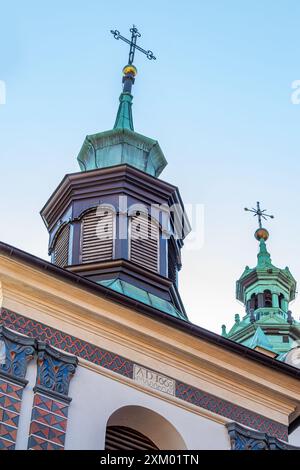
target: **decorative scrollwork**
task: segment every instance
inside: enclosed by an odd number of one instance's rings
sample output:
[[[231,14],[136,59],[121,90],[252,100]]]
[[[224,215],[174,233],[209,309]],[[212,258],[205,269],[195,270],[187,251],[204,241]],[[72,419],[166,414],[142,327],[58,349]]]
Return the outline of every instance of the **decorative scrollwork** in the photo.
[[[5,355],[4,360],[1,361],[0,368],[0,372],[2,371],[12,376],[17,378],[24,379],[26,374],[27,366],[28,362],[33,358],[34,354],[36,341],[33,339],[23,336],[19,335],[8,329],[2,326],[0,329],[0,340],[4,343]]]
[[[111,30],[111,32],[114,36],[114,38],[118,40],[120,37],[120,32],[117,30]]]
[[[148,50],[147,53],[147,58],[150,60],[156,60],[156,58],[151,50]]]
[[[274,437],[268,435],[268,434],[244,428],[244,427],[236,423],[230,423],[226,425],[229,434],[231,445],[231,450],[295,450],[300,448],[298,448],[290,445],[281,441]]]
[[[130,28],[130,32],[136,37],[141,37],[141,35],[136,26],[134,24],[132,28]]]
[[[67,396],[69,388],[70,381],[75,372],[78,360],[75,356],[71,356],[63,353],[50,346],[45,344],[46,343],[39,342],[38,347],[38,361],[37,382],[37,386],[41,386],[46,389],[52,392]]]

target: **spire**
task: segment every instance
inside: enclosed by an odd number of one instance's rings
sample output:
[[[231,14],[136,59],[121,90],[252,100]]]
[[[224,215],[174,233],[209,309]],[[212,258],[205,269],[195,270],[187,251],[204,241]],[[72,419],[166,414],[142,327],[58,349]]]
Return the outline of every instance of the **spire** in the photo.
[[[120,102],[114,127],[114,129],[126,129],[134,131],[132,112],[132,103],[133,97],[131,93],[132,86],[134,82],[137,71],[136,67],[132,65],[128,65],[123,68],[123,91],[120,96],[119,99]]]
[[[123,41],[128,44],[130,48],[127,65],[123,69],[123,79],[122,77],[123,88],[119,100],[119,106],[113,129],[95,134],[86,136],[85,140],[77,158],[80,168],[82,172],[124,164],[127,164],[135,168],[157,178],[166,166],[167,162],[157,141],[134,131],[132,112],[132,104],[133,100],[132,89],[137,74],[137,70],[133,63],[136,50],[142,52],[150,60],[155,60],[154,54],[150,51],[146,51],[136,44],[138,38],[141,36],[136,27],[134,26],[130,29],[131,35],[131,39],[124,38],[117,30],[111,32],[117,40]]]
[[[119,99],[120,102],[115,122],[114,127],[114,129],[127,129],[133,131],[134,131],[132,112],[132,103],[133,97],[130,93],[126,93],[122,92]]]
[[[153,53],[151,50],[145,50],[136,44],[137,40],[141,35],[134,24],[130,30],[131,34],[131,38],[130,40],[122,36],[118,30],[111,30],[111,32],[118,41],[120,39],[130,46],[128,61],[128,64],[123,69],[123,91],[120,96],[119,100],[120,102],[116,119],[114,126],[114,129],[126,129],[134,131],[132,112],[132,103],[133,97],[131,93],[137,71],[136,67],[133,64],[136,49],[138,50],[146,55],[149,60],[157,60]]]
[[[270,254],[268,253],[265,241],[269,238],[269,233],[266,229],[262,227],[262,219],[267,220],[267,218],[274,218],[273,215],[266,214],[266,209],[261,210],[259,201],[257,203],[257,207],[251,209],[245,208],[245,211],[248,211],[254,213],[254,217],[258,217],[258,228],[255,232],[254,236],[259,242],[259,252],[257,256],[258,260],[257,267],[262,268],[272,266]]]
[[[259,252],[257,256],[258,260],[257,267],[260,268],[264,268],[272,265],[271,260],[270,254],[268,253],[265,241],[262,237],[259,241]]]
[[[252,268],[246,267],[244,271],[236,283],[236,298],[245,306],[245,314],[239,322],[236,314],[235,322],[226,337],[272,357],[290,350],[294,339],[294,331],[296,331],[295,336],[300,340],[300,325],[293,319],[292,314],[289,310],[289,303],[295,299],[296,289],[296,282],[288,268],[281,269],[273,265],[266,244],[270,234],[262,225],[262,220],[272,216],[266,214],[266,210],[261,210],[258,202],[257,207],[250,210],[258,219],[258,227],[254,235],[259,244],[256,266]]]

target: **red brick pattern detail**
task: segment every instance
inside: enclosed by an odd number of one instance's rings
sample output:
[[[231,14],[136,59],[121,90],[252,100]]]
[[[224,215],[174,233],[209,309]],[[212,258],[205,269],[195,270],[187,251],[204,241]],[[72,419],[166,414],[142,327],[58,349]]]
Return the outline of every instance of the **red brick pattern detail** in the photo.
[[[23,387],[11,383],[0,378],[0,450],[14,450],[16,441],[18,425],[22,399]]]
[[[36,393],[34,397],[29,439],[28,448],[32,450],[63,450],[64,448],[67,423],[68,405],[66,404],[40,394],[41,393]]]
[[[183,400],[229,418],[236,422],[241,423],[253,429],[256,429],[262,432],[266,432],[269,436],[276,437],[283,440],[288,441],[288,429],[285,425],[272,420],[261,415],[219,398],[213,395],[209,394],[189,385],[176,381],[176,389],[175,396]]]
[[[29,439],[29,444],[28,448],[31,450],[64,450],[64,448],[48,441],[37,437],[37,436],[32,435]]]

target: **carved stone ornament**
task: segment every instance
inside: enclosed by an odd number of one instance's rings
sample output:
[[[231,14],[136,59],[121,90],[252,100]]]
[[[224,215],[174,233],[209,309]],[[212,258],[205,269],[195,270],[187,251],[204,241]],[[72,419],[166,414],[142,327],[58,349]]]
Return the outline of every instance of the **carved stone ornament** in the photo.
[[[69,402],[68,395],[70,381],[75,372],[78,361],[77,357],[66,354],[59,351],[52,347],[40,341],[38,344],[37,376],[36,389],[45,393],[51,396],[55,396],[59,398],[66,398]]]
[[[237,423],[230,423],[226,425],[229,434],[231,445],[231,450],[300,450],[300,448],[293,446],[267,434],[249,429],[245,428]]]
[[[0,373],[9,376],[13,379],[24,379],[26,374],[27,366],[28,362],[33,358],[36,345],[36,340],[18,334],[0,325],[0,336],[2,359],[0,365]]]

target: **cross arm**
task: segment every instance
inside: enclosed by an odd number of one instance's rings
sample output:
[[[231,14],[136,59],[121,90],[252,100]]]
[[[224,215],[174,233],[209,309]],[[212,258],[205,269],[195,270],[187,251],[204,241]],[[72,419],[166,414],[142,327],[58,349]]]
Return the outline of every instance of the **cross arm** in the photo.
[[[148,51],[142,48],[136,44],[134,44],[134,48],[145,54],[149,60],[156,60],[156,58],[151,50],[148,50]],[[111,32],[114,36],[114,38],[118,40],[120,39],[122,40],[131,46],[132,45],[132,41],[129,40],[123,36],[122,36],[118,30],[111,30]]]

